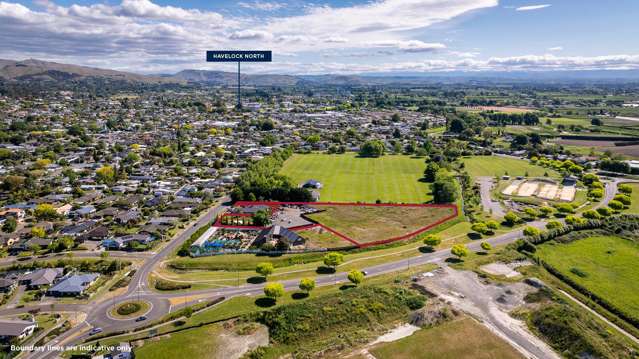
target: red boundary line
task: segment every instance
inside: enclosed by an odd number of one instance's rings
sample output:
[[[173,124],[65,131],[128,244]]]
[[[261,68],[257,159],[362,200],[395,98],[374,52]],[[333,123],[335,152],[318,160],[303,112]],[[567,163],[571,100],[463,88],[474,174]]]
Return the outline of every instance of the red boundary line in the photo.
[[[372,203],[344,202],[287,202],[265,201],[239,201],[234,204],[240,207],[259,205],[266,205],[274,208],[278,208],[284,205],[300,205],[323,206],[354,206],[391,207],[412,207],[451,208],[454,212],[453,214],[407,234],[382,240],[364,243],[361,243],[331,228],[320,223],[316,223],[288,228],[291,230],[298,231],[313,228],[318,226],[323,228],[343,239],[361,248],[391,243],[396,241],[403,240],[413,237],[441,224],[457,217],[458,215],[458,207],[453,204],[414,204]],[[221,225],[221,217],[228,216],[250,216],[250,214],[225,213],[218,217],[214,225],[221,228],[262,230],[270,227],[243,226]]]

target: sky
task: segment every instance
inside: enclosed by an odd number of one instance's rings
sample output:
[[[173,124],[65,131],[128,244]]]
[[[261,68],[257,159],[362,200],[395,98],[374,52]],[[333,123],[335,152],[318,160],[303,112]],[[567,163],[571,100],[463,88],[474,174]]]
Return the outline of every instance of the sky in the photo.
[[[639,0],[354,0],[345,1],[255,0],[185,0],[181,1],[169,0],[0,0],[0,59],[20,60],[30,58],[149,74],[174,73],[184,69],[235,70],[235,64],[206,63],[205,50],[273,50],[273,62],[243,64],[243,72],[293,74],[405,73],[467,71],[627,70],[639,68],[639,26],[636,21],[639,13]]]

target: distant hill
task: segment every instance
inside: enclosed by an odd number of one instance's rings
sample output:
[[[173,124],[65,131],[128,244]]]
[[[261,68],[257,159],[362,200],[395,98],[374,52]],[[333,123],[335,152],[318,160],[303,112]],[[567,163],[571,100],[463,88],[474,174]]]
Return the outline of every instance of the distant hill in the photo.
[[[97,79],[128,82],[133,83],[158,84],[165,83],[175,83],[180,81],[174,78],[164,78],[157,76],[148,76],[125,72],[74,65],[56,63],[32,59],[21,61],[4,60],[0,59],[0,77],[6,81],[19,82],[56,82],[79,81],[91,79]]]
[[[219,85],[235,85],[237,82],[237,73],[233,72],[214,71],[202,70],[183,70],[169,77],[176,79],[191,82]],[[299,78],[294,76],[270,74],[261,75],[257,74],[241,74],[241,81],[242,85],[257,86],[293,86],[298,84]]]
[[[622,83],[639,81],[639,70],[593,70],[591,71],[525,71],[501,72],[489,71],[467,72],[460,71],[423,73],[409,72],[372,73],[345,75],[332,74],[316,75],[241,74],[242,85],[264,87],[275,86],[368,86],[437,84],[450,83],[552,83],[585,82]],[[221,86],[235,86],[237,82],[237,74],[232,72],[186,69],[175,74],[155,75],[144,75],[126,72],[44,61],[32,59],[21,61],[6,60],[0,59],[0,82],[11,83],[15,85],[28,84],[45,88],[51,84],[61,87],[72,87],[78,84],[84,84],[95,89],[105,88],[112,84],[117,88],[144,85],[149,86],[195,84]]]

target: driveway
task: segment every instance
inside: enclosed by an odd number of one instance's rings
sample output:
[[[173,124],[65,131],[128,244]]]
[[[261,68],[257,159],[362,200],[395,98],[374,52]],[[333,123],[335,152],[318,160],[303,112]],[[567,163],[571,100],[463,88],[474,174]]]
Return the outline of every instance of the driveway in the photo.
[[[495,217],[502,218],[506,215],[499,201],[494,201],[491,196],[491,192],[493,187],[493,177],[478,177],[477,181],[480,186],[480,193],[482,206],[484,211],[491,214]]]

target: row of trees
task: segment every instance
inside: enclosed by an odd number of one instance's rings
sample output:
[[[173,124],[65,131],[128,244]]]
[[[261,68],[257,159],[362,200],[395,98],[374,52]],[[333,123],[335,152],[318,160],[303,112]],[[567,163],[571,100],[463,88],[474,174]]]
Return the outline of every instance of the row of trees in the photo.
[[[269,199],[281,201],[301,201],[305,202],[312,201],[311,193],[306,189],[295,186],[288,177],[281,174],[279,172],[283,164],[292,154],[292,149],[289,148],[275,151],[270,155],[259,161],[250,164],[247,169],[241,174],[231,195],[233,201],[244,200],[254,201],[260,199]]]

